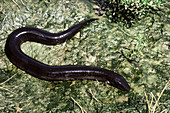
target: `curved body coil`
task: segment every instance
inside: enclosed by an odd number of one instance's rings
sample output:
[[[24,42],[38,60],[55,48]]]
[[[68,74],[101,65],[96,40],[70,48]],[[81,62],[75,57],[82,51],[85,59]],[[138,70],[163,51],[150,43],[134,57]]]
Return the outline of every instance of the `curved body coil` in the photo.
[[[128,84],[124,78],[120,75],[112,71],[97,67],[87,66],[77,66],[71,65],[57,66],[53,66],[47,65],[36,60],[28,56],[21,51],[21,44],[22,44],[27,41],[35,42],[48,45],[55,45],[60,44],[70,39],[86,25],[97,19],[90,19],[88,20],[73,26],[66,30],[62,32],[56,33],[51,33],[37,28],[29,27],[23,27],[15,30],[8,36],[5,47],[5,52],[9,60],[15,65],[27,73],[35,77],[43,80],[52,81],[74,80],[85,80],[83,79],[90,80],[96,80],[100,81],[105,82],[115,87],[124,91],[129,91],[130,89],[129,85]]]

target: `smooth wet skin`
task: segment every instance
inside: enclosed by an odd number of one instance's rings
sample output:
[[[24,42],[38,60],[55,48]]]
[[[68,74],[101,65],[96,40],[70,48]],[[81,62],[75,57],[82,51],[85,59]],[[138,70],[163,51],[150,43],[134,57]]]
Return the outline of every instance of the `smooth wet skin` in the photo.
[[[83,22],[75,25],[71,27],[65,31],[57,33],[51,33],[37,28],[29,27],[23,27],[15,30],[8,36],[5,47],[5,52],[9,60],[15,65],[19,68],[31,75],[40,79],[50,81],[55,81],[76,80],[96,80],[100,81],[105,82],[121,90],[125,91],[129,91],[130,87],[124,78],[120,75],[112,71],[97,67],[87,66],[77,66],[71,65],[57,66],[53,66],[47,65],[36,60],[28,56],[21,51],[21,44],[22,44],[27,41],[35,42],[48,45],[55,45],[60,44],[70,39],[86,25],[93,21],[98,19],[90,19],[88,20]]]

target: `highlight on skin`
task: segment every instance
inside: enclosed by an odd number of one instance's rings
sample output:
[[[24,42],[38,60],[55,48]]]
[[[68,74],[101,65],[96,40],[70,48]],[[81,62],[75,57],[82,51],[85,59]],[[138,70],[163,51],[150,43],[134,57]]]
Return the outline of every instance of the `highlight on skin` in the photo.
[[[57,66],[53,66],[47,65],[32,58],[23,53],[20,48],[23,43],[27,41],[35,42],[47,45],[55,45],[60,44],[70,39],[84,27],[84,26],[97,19],[90,19],[78,24],[77,24],[62,32],[56,33],[51,33],[37,28],[29,27],[24,27],[14,30],[8,37],[5,46],[5,51],[6,55],[11,62],[19,68],[26,72],[27,73],[35,77],[44,80],[51,81],[55,81],[76,80],[96,80],[104,82],[110,84],[110,85],[119,89],[123,91],[129,91],[130,87],[125,79],[120,75],[112,71],[98,67],[86,66],[71,65]]]

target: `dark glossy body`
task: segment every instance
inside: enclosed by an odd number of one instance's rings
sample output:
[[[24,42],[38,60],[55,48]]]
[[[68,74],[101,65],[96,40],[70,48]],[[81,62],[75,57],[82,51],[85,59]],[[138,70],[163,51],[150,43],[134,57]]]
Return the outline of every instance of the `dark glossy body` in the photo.
[[[17,29],[10,34],[6,42],[5,48],[5,52],[10,61],[19,68],[23,70],[31,75],[40,79],[47,80],[47,81],[68,80],[85,80],[83,79],[92,80],[96,80],[106,82],[115,87],[120,89],[124,91],[129,91],[130,89],[129,85],[128,84],[124,78],[120,75],[111,71],[101,68],[97,67],[85,66],[75,66],[71,65],[65,66],[50,66],[42,63],[26,55],[22,52],[20,47],[23,42],[30,41],[48,45],[53,45],[60,44],[70,39],[86,25],[97,19],[91,19],[73,26],[67,30],[62,32],[56,33],[50,33],[46,31],[40,29],[29,27],[25,27]]]

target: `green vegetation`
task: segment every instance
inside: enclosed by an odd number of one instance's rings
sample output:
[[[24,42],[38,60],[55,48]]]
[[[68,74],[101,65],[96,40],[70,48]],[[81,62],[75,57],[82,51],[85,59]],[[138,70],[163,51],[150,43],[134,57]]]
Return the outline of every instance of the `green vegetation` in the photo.
[[[99,12],[96,13],[100,16],[102,16],[107,17],[110,22],[118,23],[122,23],[124,25],[122,26],[130,27],[135,23],[140,20],[147,18],[145,17],[149,17],[153,14],[156,14],[160,16],[158,12],[159,11],[161,11],[161,9],[159,8],[161,4],[165,2],[165,0],[88,0],[91,2],[95,4],[96,4],[97,7],[95,8],[93,8]]]
[[[0,81],[0,113],[14,113],[12,112],[27,113],[56,113],[75,113],[73,112],[101,113],[168,113],[170,104],[170,79],[170,62],[169,58],[170,54],[170,2],[166,1],[164,4],[162,0],[156,0],[155,7],[161,9],[157,13],[153,13],[143,17],[135,22],[128,28],[120,21],[110,23],[109,18],[104,18],[101,16],[96,16],[94,9],[96,5],[84,0],[12,0],[1,0],[0,3]],[[72,81],[46,82],[33,77],[15,67],[5,56],[4,49],[5,42],[9,34],[14,30],[20,27],[29,26],[40,28],[52,32],[57,32],[62,31],[77,23],[93,17],[98,17],[101,19],[94,22],[84,28],[83,30],[70,40],[60,45],[54,46],[48,46],[29,42],[22,45],[22,50],[28,55],[40,61],[50,65],[87,65],[100,67],[115,71],[125,77],[131,87],[131,92],[123,92],[101,82],[84,80]],[[145,2],[149,4],[151,0],[137,0],[141,3]]]

